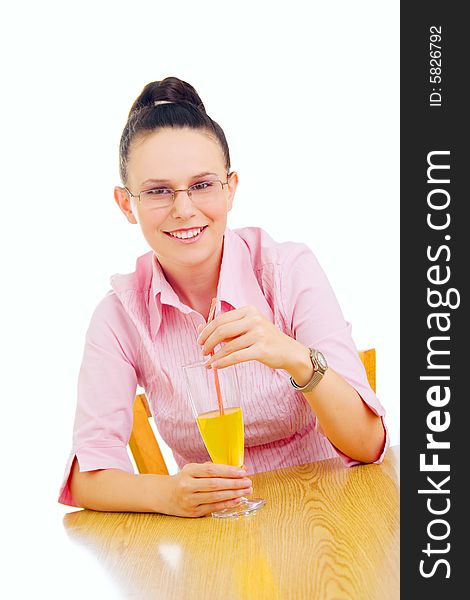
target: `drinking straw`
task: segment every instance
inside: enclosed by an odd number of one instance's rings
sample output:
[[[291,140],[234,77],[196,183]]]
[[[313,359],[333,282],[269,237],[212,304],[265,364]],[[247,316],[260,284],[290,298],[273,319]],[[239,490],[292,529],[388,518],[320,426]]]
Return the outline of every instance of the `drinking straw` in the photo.
[[[214,374],[215,384],[217,395],[218,404],[219,410],[220,415],[224,415],[224,411],[221,393],[219,380],[218,376],[217,369],[213,367],[212,369]],[[208,324],[212,321],[215,315],[216,306],[217,302],[217,298],[213,298],[211,302],[208,318]],[[210,354],[213,356],[215,353],[213,349]]]

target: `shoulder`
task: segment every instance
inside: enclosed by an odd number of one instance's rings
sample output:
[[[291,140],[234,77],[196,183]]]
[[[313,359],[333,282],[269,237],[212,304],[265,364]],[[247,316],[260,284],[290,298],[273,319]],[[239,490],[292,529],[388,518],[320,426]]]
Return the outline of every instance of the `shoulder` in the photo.
[[[122,304],[114,290],[109,290],[93,310],[85,337],[88,350],[93,348],[93,352],[109,358],[119,356],[135,366],[137,365],[140,345],[140,337],[138,331],[126,312]]]
[[[93,311],[87,333],[87,340],[103,347],[119,347],[127,356],[135,356],[140,343],[140,335],[131,316],[131,303],[137,314],[147,317],[146,305],[148,297],[148,293],[152,283],[152,250],[137,258],[134,272],[124,274],[116,273],[110,277],[111,288],[98,303]]]
[[[114,330],[127,324],[126,313],[122,304],[115,290],[111,289],[101,298],[95,307],[92,314],[91,319],[90,326],[94,325],[94,326],[102,328],[106,327]]]
[[[118,295],[113,289],[110,289],[94,308],[90,321],[89,332],[113,335],[117,337],[129,336],[133,337],[137,332],[122,303]]]
[[[251,261],[255,269],[261,269],[268,265],[276,265],[282,268],[290,268],[305,262],[315,265],[318,263],[314,254],[307,244],[300,242],[291,241],[279,242],[273,239],[272,236],[263,229],[258,227],[245,227],[232,230],[232,233],[239,237],[247,247],[251,257]]]
[[[135,270],[131,273],[123,274],[117,273],[111,276],[110,281],[112,288],[118,295],[121,293],[131,291],[148,291],[151,287],[153,267],[152,261],[153,255],[153,251],[150,251],[136,258]]]

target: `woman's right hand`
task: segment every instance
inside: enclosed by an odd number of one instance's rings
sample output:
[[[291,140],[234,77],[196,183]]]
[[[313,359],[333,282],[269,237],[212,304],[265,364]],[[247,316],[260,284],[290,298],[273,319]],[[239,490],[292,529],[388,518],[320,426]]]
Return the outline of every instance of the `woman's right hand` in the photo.
[[[252,482],[246,475],[245,470],[237,467],[209,462],[201,463],[188,463],[176,474],[170,477],[169,509],[167,514],[184,517],[204,517],[214,511],[235,506],[240,502],[240,497],[252,493]]]

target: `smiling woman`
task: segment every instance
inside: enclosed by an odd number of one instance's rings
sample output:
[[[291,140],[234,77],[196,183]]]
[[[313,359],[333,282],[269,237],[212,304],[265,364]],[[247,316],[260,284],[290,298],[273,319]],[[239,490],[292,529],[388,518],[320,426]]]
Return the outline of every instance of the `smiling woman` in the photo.
[[[171,121],[172,125],[162,125],[150,131],[144,129],[135,134],[131,146],[121,143],[121,172],[126,174],[125,187],[115,187],[115,200],[131,224],[139,223],[144,236],[181,300],[190,306],[205,306],[201,312],[207,319],[211,298],[216,296],[223,237],[227,223],[227,213],[231,210],[238,179],[237,174],[228,172],[230,167],[225,138],[213,125],[209,131],[200,127],[201,118],[196,120],[196,130],[185,124],[191,120],[181,116],[182,105],[169,102],[149,108],[154,112],[166,112],[168,116],[160,115],[159,123]],[[196,110],[192,104],[186,103],[188,112]],[[190,253],[185,248],[189,243],[192,247]],[[176,128],[175,120],[184,125]],[[127,149],[127,159],[123,148]]]
[[[382,460],[389,442],[383,418],[384,410],[369,384],[346,322],[329,282],[309,247],[297,242],[276,243],[262,228],[249,227],[233,230],[227,227],[227,214],[233,208],[239,175],[231,170],[229,150],[222,128],[209,117],[195,89],[187,83],[173,77],[147,84],[131,109],[120,143],[120,172],[123,185],[114,187],[114,199],[128,222],[139,226],[151,250],[137,259],[136,271],[111,277],[111,289],[94,310],[88,331],[79,378],[73,445],[66,467],[59,502],[100,510],[151,511],[182,516],[202,516],[234,504],[251,491],[247,474],[311,462],[339,455],[347,466]],[[187,401],[181,366],[201,359],[201,351],[219,369],[238,364],[245,426],[245,469],[210,462]],[[131,433],[133,401],[138,383],[144,388],[161,435],[173,451],[180,470],[176,475],[134,475],[126,448]],[[212,298],[218,299],[219,313],[209,324],[208,319]]]

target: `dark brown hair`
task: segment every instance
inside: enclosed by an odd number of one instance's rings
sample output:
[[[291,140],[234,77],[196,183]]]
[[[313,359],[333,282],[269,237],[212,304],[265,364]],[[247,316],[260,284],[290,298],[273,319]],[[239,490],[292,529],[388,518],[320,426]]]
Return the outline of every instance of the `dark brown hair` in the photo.
[[[148,83],[134,102],[131,108],[121,137],[119,149],[119,164],[121,180],[126,185],[128,174],[127,169],[130,147],[133,139],[137,136],[143,136],[147,133],[151,133],[163,128],[188,128],[202,130],[214,136],[219,143],[223,152],[227,174],[230,170],[230,158],[228,145],[222,128],[206,114],[204,105],[196,91],[192,85],[175,77],[168,77],[162,80]],[[167,103],[155,105],[155,101],[167,101]]]

